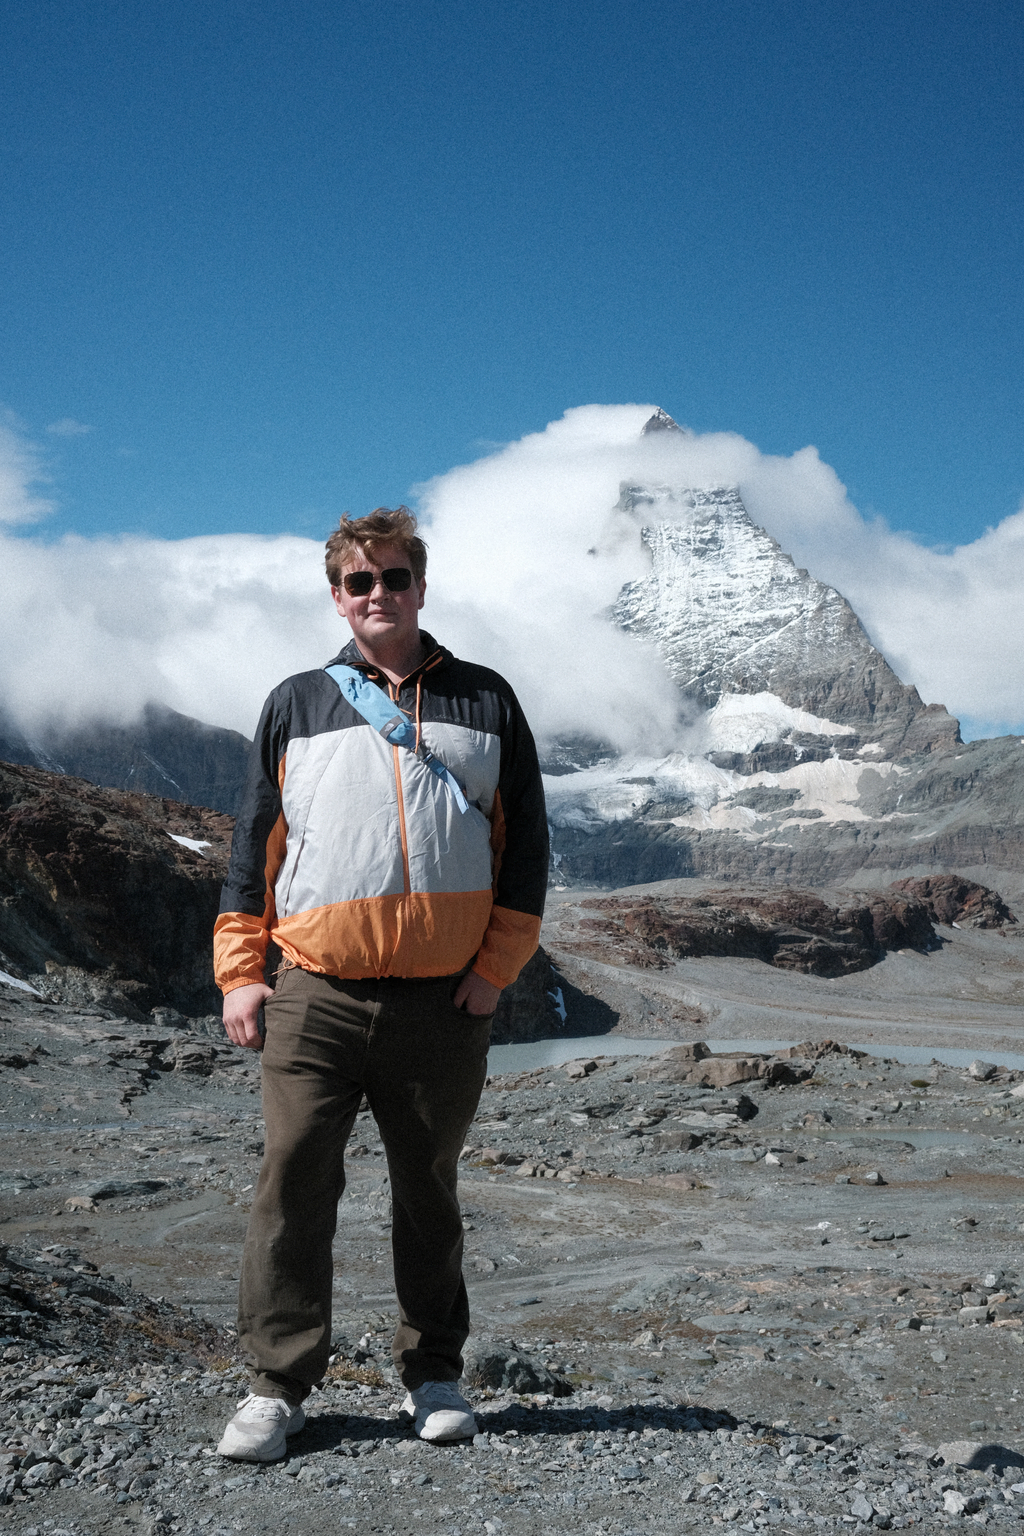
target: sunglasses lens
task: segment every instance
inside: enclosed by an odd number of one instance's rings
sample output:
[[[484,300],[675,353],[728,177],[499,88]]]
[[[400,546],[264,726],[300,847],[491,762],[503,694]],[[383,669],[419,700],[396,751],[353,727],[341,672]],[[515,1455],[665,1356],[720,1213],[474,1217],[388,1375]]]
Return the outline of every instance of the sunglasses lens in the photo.
[[[361,570],[347,573],[343,578],[343,584],[346,592],[353,597],[368,595],[372,591],[376,578],[372,571]],[[383,585],[388,591],[397,592],[408,590],[412,583],[412,571],[406,567],[385,569],[381,573],[380,578]]]

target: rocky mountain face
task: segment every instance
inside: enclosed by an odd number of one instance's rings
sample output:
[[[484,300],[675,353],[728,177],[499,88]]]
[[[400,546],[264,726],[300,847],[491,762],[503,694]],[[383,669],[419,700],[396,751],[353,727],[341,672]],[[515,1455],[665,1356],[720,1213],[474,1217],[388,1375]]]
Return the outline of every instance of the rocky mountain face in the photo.
[[[176,801],[234,814],[244,776],[250,744],[241,733],[209,725],[156,704],[149,704],[139,722],[123,727],[99,723],[69,731],[53,721],[37,732],[27,734],[0,711],[0,760],[89,780],[95,784],[123,790],[170,797]]]
[[[955,752],[926,754],[898,763],[866,757],[812,761],[777,771],[720,769],[706,760],[678,757],[652,762],[606,765],[546,780],[556,884],[620,886],[687,876],[727,880],[761,879],[804,885],[840,884],[852,877],[981,872],[995,885],[1006,873],[1024,872],[1024,748],[1017,736],[964,744]]]
[[[156,797],[107,789],[30,767],[0,764],[0,965],[57,1001],[89,1001],[137,1019],[162,1003],[192,1015],[204,1015],[220,1007],[211,972],[211,937],[229,852],[232,822],[222,814]]]

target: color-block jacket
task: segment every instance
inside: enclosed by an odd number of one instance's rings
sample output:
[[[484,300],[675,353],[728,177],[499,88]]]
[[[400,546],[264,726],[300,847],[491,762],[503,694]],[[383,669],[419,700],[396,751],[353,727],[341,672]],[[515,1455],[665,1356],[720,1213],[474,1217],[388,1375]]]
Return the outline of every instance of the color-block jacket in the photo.
[[[543,792],[533,738],[512,689],[496,672],[457,659],[421,631],[428,658],[397,688],[363,659],[353,640],[335,660],[359,668],[415,718],[424,743],[462,785],[470,808],[462,814],[445,784],[409,749],[389,745],[344,698],[325,670],[297,674],[276,688],[265,705],[252,752],[214,939],[216,981],[224,992],[262,979],[267,942],[272,938],[287,958],[307,970],[347,978],[448,976],[470,965],[497,988],[511,983],[537,947],[547,879],[548,847]]]

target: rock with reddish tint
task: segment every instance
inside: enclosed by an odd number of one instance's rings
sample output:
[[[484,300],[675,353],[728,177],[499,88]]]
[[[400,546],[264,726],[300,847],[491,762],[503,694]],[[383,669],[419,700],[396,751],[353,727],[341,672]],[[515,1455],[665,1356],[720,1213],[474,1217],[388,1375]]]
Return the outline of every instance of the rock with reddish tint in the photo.
[[[812,891],[786,890],[753,894],[712,891],[699,896],[599,897],[579,904],[584,913],[559,939],[559,949],[607,964],[645,968],[664,967],[675,961],[706,956],[758,959],[776,968],[835,978],[871,967],[890,949],[928,949],[936,940],[927,908],[905,893],[864,895],[854,906],[834,907]]]
[[[1017,924],[1017,919],[995,891],[956,874],[941,874],[929,877],[900,879],[892,883],[889,890],[906,894],[925,906],[933,920],[942,924],[996,929]]]

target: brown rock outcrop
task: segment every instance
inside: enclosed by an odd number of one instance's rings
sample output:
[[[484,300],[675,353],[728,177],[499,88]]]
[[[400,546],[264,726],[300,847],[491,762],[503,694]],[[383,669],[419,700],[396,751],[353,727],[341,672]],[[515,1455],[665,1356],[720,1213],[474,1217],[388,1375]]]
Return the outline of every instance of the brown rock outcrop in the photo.
[[[229,816],[155,796],[97,787],[85,781],[25,766],[0,763],[0,966],[31,978],[48,997],[74,1005],[100,1007],[142,1019],[152,1007],[167,1004],[190,1015],[220,1012],[220,998],[212,982],[211,941],[234,823]],[[557,1035],[562,1022],[556,1007],[557,983],[547,954],[540,949],[501,998],[493,1027],[494,1042],[527,1041]],[[174,840],[177,836],[205,846],[196,850]]]
[[[63,967],[100,975],[114,997],[121,988],[142,1012],[167,1002],[191,1015],[218,1008],[211,967],[211,937],[234,824],[228,816],[158,797],[99,788],[84,781],[27,767],[0,763],[0,963],[26,975],[49,972],[57,984]],[[177,836],[206,846],[196,850],[174,840]]]
[[[875,965],[889,949],[931,947],[936,939],[926,907],[909,893],[867,894],[847,908],[832,907],[811,891],[787,890],[746,896],[717,890],[698,897],[606,897],[581,902],[580,910],[601,915],[581,917],[559,940],[559,949],[617,966],[664,967],[676,960],[704,956],[728,956],[759,959],[776,967],[827,977],[845,975]]]
[[[920,878],[904,878],[891,883],[890,890],[903,893],[924,905],[934,921],[944,924],[996,929],[1016,924],[1017,920],[997,892],[956,874],[946,874]]]

